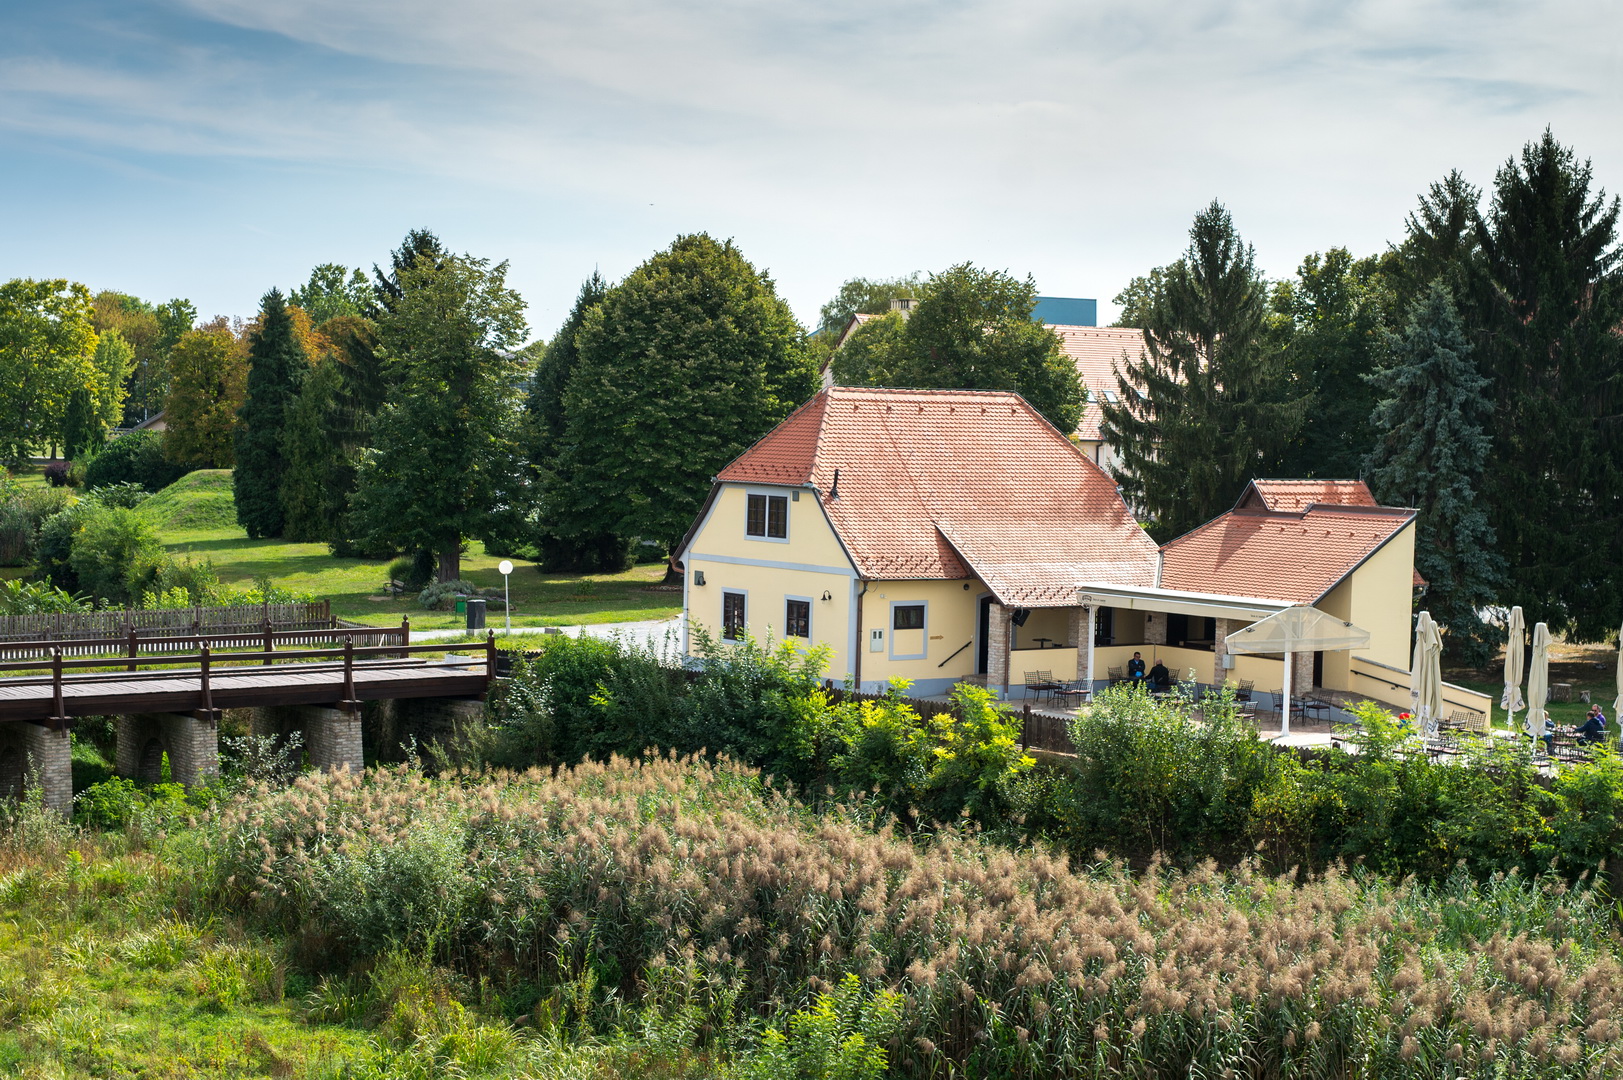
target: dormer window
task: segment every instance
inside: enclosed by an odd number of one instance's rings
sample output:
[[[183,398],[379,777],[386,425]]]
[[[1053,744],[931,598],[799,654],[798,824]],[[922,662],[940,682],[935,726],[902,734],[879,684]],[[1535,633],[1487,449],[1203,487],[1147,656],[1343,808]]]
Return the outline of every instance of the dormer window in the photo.
[[[787,540],[789,497],[782,495],[747,493],[746,536],[754,538],[772,540]]]

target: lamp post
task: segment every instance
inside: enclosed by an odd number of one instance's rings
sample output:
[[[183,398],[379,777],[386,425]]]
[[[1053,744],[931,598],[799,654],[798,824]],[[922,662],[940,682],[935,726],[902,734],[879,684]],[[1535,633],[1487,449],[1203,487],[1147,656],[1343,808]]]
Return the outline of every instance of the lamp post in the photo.
[[[513,562],[504,559],[498,564],[498,569],[504,578],[504,609],[506,633],[511,634],[511,616],[509,582],[509,578],[513,568]]]

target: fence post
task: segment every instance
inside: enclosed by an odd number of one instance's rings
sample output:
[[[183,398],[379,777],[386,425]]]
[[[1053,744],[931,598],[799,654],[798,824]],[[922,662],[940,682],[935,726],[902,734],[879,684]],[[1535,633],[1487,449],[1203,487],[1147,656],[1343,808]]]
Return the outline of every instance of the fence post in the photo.
[[[268,610],[268,605],[263,625],[263,629],[264,651],[268,654],[274,652],[274,642]],[[272,658],[267,657],[266,664],[268,666],[274,662]]]
[[[212,697],[210,681],[210,651],[207,643],[203,642],[200,647],[201,710],[212,717],[213,713]]]
[[[400,643],[403,648],[409,647],[410,643],[410,631],[409,616],[403,615],[400,633]],[[410,654],[403,652],[399,655],[403,660]]]
[[[127,666],[127,671],[132,672],[137,671],[137,665],[134,661],[138,654],[138,642],[136,632],[133,624],[128,624],[128,655],[131,661]]]
[[[348,703],[355,701],[353,677],[353,635],[346,635],[344,649],[343,691],[343,702]]]
[[[1022,751],[1029,749],[1029,728],[1031,720],[1031,710],[1029,702],[1023,704],[1022,711]]]
[[[485,644],[486,662],[486,687],[487,693],[495,678],[496,650],[494,643],[494,631],[490,629],[487,633],[487,639]]]
[[[63,654],[59,645],[53,649],[52,673],[53,687],[53,718],[59,730],[65,726],[65,711],[63,697]]]

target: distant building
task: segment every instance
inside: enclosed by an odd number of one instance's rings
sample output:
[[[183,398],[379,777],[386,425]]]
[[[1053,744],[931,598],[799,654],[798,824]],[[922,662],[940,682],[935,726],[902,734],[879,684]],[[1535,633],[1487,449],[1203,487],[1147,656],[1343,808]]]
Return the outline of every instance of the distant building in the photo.
[[[1056,327],[1093,327],[1097,325],[1097,300],[1091,299],[1037,296],[1032,319]]]

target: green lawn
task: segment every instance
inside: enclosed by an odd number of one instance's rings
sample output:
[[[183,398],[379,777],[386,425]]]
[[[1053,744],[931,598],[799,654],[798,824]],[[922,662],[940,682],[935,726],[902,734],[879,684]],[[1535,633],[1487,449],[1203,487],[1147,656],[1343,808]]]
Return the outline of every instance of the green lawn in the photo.
[[[452,612],[429,612],[416,605],[415,597],[389,597],[383,592],[389,561],[333,557],[324,544],[250,538],[234,522],[228,470],[210,470],[189,475],[143,504],[142,511],[156,526],[170,553],[211,561],[224,584],[248,587],[260,574],[291,590],[331,601],[334,615],[372,625],[392,625],[407,615],[418,630],[464,626],[465,617]],[[615,575],[541,574],[534,563],[515,559],[510,583],[514,626],[572,625],[667,618],[679,613],[680,589],[656,588],[664,575],[664,564],[643,565]],[[462,561],[462,577],[483,588],[501,589],[500,557],[488,555],[476,541]],[[493,608],[488,621],[499,630],[502,624],[501,611]]]
[[[1567,683],[1573,687],[1573,700],[1569,702],[1551,701],[1547,706],[1548,715],[1558,725],[1579,725],[1588,712],[1589,704],[1581,700],[1581,692],[1589,691],[1591,702],[1600,704],[1615,732],[1618,718],[1613,715],[1613,701],[1617,694],[1615,678],[1617,651],[1611,647],[1590,645],[1576,646],[1560,642],[1553,646],[1550,664],[1550,684]],[[1489,695],[1493,700],[1496,726],[1504,726],[1505,714],[1498,704],[1503,688],[1502,674],[1497,672],[1451,669],[1444,672],[1445,680]],[[1524,711],[1518,711],[1516,725],[1519,730],[1523,726]]]

